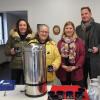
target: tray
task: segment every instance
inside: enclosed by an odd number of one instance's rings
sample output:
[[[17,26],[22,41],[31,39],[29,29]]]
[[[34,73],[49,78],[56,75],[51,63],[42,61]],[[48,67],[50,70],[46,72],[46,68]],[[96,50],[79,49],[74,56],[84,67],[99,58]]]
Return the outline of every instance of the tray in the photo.
[[[68,91],[72,91],[74,94],[74,100],[75,100],[75,94],[78,90],[80,87],[76,85],[60,85],[62,86],[53,85],[50,91],[54,91],[56,93],[58,91],[63,91],[65,93]],[[86,89],[85,89],[83,98],[81,99],[84,100],[89,100],[89,97]],[[65,100],[66,98],[66,96],[64,95]]]
[[[15,88],[15,80],[0,80],[0,91],[5,91],[14,90]]]

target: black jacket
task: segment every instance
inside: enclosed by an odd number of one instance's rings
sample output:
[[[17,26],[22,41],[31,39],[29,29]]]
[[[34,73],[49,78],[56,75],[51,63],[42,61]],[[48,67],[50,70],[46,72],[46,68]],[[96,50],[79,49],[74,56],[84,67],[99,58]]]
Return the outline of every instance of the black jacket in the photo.
[[[91,26],[85,29],[87,30],[83,31],[82,26],[80,25],[76,27],[76,32],[81,39],[83,39],[83,40],[85,44],[86,53],[86,57],[89,56],[90,60],[91,75],[90,78],[96,78],[99,74],[100,76],[100,24],[95,22],[92,22]],[[88,49],[93,47],[94,46],[99,48],[99,52],[95,54],[91,53],[88,52]]]

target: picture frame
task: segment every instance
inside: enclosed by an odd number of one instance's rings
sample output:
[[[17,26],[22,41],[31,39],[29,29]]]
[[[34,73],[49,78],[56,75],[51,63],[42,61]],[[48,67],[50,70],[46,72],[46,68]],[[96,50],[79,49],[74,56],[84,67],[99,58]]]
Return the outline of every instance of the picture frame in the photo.
[[[53,28],[53,34],[56,35],[60,34],[60,26],[58,25],[54,25]]]

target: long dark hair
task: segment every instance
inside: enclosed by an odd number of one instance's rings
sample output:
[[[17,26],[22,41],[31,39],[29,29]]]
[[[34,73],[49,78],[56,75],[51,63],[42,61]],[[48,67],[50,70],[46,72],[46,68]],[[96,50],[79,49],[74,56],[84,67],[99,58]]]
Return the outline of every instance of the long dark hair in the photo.
[[[20,33],[19,28],[19,24],[22,20],[23,21],[27,24],[27,28],[26,33],[29,34],[27,33],[32,33],[32,30],[28,22],[29,21],[27,21],[24,19],[19,19],[16,24],[15,32],[16,30],[19,34]]]

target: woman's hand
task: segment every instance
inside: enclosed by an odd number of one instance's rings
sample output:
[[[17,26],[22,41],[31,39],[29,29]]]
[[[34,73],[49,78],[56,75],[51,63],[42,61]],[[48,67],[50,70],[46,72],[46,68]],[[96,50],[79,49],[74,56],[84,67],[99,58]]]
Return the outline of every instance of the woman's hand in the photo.
[[[71,68],[72,70],[71,66],[62,65],[62,67],[65,71],[70,72],[72,71]]]
[[[15,55],[16,54],[14,48],[12,48],[11,51],[10,49],[11,55]]]
[[[62,65],[62,68],[68,72],[71,72],[77,69],[79,67],[75,66],[70,66]]]
[[[56,66],[52,64],[53,68],[53,71],[56,71],[57,69],[57,67]]]
[[[71,71],[72,71],[76,70],[76,66],[71,66]]]
[[[49,65],[48,68],[48,72],[53,72],[57,70],[56,66],[52,65]]]

